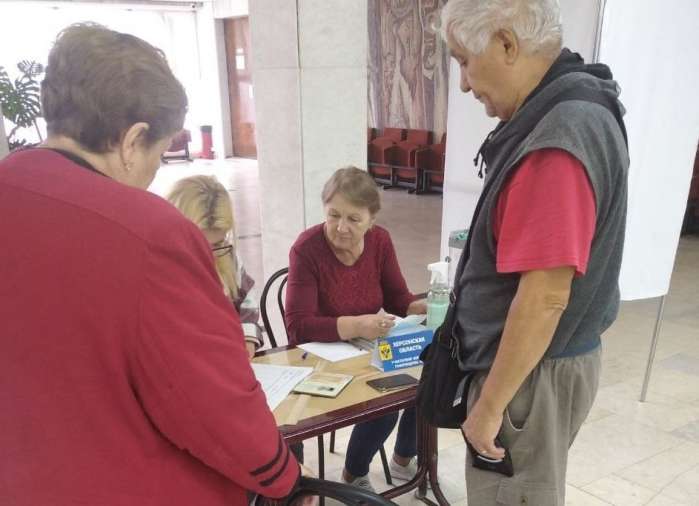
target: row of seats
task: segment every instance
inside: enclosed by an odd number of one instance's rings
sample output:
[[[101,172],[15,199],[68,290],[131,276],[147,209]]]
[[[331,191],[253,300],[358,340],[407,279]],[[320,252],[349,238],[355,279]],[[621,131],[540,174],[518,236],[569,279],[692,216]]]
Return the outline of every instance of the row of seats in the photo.
[[[446,132],[442,135],[439,143],[433,143],[433,132],[425,130],[393,128],[384,128],[382,133],[378,136],[377,129],[368,128],[367,140],[368,144],[368,165],[369,171],[377,182],[388,187],[399,186],[408,188],[410,192],[420,193],[431,191],[442,191],[444,178],[444,166],[446,146]]]

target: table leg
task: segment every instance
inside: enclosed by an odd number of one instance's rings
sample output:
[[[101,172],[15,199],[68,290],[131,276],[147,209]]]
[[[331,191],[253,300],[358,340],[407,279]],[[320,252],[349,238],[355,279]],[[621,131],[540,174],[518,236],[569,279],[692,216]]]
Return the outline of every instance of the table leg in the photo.
[[[430,442],[429,447],[431,450],[431,455],[428,462],[428,475],[430,484],[432,491],[440,506],[448,506],[449,504],[445,496],[444,496],[438,481],[438,428],[431,426],[427,426],[428,438]]]
[[[324,446],[323,435],[317,436],[318,450],[318,471],[319,479],[324,480]],[[319,506],[325,506],[325,498],[320,496],[319,501]]]
[[[426,437],[427,430],[425,430],[426,424],[422,422],[419,412],[416,414],[417,422],[416,434],[417,440],[417,471],[415,476],[409,481],[382,493],[383,496],[390,499],[400,496],[417,488],[422,488],[426,491],[428,476],[428,456],[430,451],[429,446],[430,442]],[[424,493],[421,495],[418,490],[415,497],[432,506],[438,506],[428,499],[424,498]]]
[[[438,480],[438,469],[437,428],[429,425],[420,415],[418,409],[417,418],[417,441],[418,445],[417,466],[417,473],[413,480],[402,486],[393,489],[384,495],[388,498],[396,497],[417,486],[415,497],[419,500],[431,506],[450,506],[442,492]],[[437,503],[427,497],[427,487],[428,479]]]

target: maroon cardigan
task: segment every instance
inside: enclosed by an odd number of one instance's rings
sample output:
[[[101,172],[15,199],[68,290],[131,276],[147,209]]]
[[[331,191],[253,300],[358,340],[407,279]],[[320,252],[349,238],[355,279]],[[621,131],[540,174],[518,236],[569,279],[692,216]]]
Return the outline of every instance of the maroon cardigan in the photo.
[[[323,223],[310,228],[301,234],[291,249],[285,308],[286,324],[290,345],[313,341],[335,342],[340,339],[337,330],[337,318],[341,316],[352,316],[376,313],[383,308],[388,312],[400,316],[405,316],[408,307],[416,298],[408,289],[400,269],[393,244],[387,231],[378,225],[373,227],[364,235],[364,251],[354,265],[346,266],[338,260],[328,244],[323,231]]]

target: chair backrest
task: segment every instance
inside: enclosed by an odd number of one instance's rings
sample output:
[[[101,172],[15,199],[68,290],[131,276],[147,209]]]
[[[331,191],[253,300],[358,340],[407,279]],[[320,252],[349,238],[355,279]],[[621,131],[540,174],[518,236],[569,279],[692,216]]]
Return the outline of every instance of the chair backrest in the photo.
[[[372,163],[383,163],[387,162],[386,157],[386,150],[391,147],[395,145],[391,139],[385,138],[379,138],[373,140],[368,146],[367,153],[368,161]]]
[[[260,311],[264,326],[272,348],[276,348],[278,345],[274,335],[272,327],[270,323],[267,302],[268,296],[271,289],[276,280],[281,278],[277,292],[277,301],[282,320],[285,326],[285,317],[283,293],[287,281],[288,267],[285,267],[272,274],[265,284],[260,299]]]
[[[405,139],[406,134],[405,129],[399,128],[394,128],[388,127],[383,130],[382,136],[390,139],[395,142],[399,142]]]
[[[377,131],[375,128],[369,127],[368,126],[367,133],[367,142],[370,142],[377,137]]]
[[[427,130],[409,129],[407,131],[406,140],[416,144],[423,145],[428,145],[432,143],[432,132]]]
[[[396,506],[396,504],[380,495],[373,493],[361,488],[347,484],[305,477],[301,477],[298,489],[283,502],[284,506],[290,506],[297,499],[305,495],[315,495],[325,498],[331,498],[343,504],[355,506],[363,505],[378,506]]]
[[[394,152],[394,164],[409,167],[414,166],[415,158],[415,153],[421,146],[421,145],[408,140],[396,144],[396,148]]]

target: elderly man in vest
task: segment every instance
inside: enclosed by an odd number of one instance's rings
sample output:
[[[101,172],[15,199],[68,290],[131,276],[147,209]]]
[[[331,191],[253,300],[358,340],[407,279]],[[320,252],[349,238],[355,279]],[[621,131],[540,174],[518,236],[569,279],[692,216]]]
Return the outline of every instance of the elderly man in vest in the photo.
[[[485,186],[471,224],[469,241],[455,278],[456,318],[454,333],[460,343],[460,367],[473,375],[468,396],[468,414],[462,429],[471,448],[467,457],[466,472],[469,506],[503,504],[564,505],[567,452],[590,409],[597,390],[600,371],[600,336],[616,318],[619,304],[618,280],[622,254],[626,211],[628,154],[618,87],[607,65],[585,64],[578,54],[562,48],[562,30],[557,0],[450,0],[442,12],[442,33],[460,69],[460,88],[484,104],[486,115],[502,120],[486,139],[478,153],[485,176]],[[474,463],[497,463],[507,452],[514,467],[513,477],[474,467]]]

